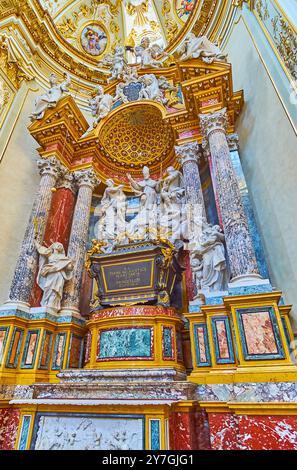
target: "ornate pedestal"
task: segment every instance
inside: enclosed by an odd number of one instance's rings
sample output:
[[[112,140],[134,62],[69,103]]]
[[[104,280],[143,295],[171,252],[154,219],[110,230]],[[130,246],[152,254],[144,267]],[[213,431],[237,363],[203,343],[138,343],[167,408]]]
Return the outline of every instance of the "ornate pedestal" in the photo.
[[[182,342],[181,332],[183,325],[181,317],[174,309],[157,306],[135,306],[133,307],[120,307],[103,310],[94,314],[87,323],[89,330],[85,359],[85,368],[102,370],[109,369],[145,369],[149,377],[152,369],[160,369],[162,375],[166,376],[168,370],[174,370],[178,377],[185,377],[183,361]]]

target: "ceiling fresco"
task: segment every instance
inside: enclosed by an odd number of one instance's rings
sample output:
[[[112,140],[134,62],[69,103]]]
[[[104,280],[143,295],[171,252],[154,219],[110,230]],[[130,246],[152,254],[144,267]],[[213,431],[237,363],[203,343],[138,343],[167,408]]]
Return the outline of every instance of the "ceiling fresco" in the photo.
[[[154,43],[166,48],[175,37],[184,27],[190,18],[198,4],[202,4],[201,0],[95,0],[40,0],[40,4],[50,15],[61,36],[77,50],[99,60],[103,58],[106,53],[113,52],[117,45],[124,45],[130,47],[138,46],[143,38],[147,37]]]

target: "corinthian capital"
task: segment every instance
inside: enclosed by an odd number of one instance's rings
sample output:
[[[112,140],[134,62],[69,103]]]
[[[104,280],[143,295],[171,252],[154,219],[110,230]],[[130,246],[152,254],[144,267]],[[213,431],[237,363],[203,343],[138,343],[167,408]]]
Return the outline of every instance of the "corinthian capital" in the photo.
[[[217,112],[210,114],[201,114],[199,115],[202,134],[206,137],[208,137],[213,131],[220,130],[226,132],[228,123],[228,117],[226,108],[223,108],[223,109]]]
[[[197,142],[193,142],[187,143],[179,146],[175,146],[175,150],[176,154],[178,157],[178,159],[182,166],[186,163],[190,161],[194,161],[194,162],[198,163],[200,158],[201,158],[201,154],[199,146]]]
[[[83,186],[91,187],[92,191],[93,191],[96,186],[100,184],[101,181],[96,175],[92,169],[87,169],[89,170],[83,170],[75,172],[75,178],[77,182],[79,188]]]
[[[41,176],[50,175],[55,177],[56,179],[63,174],[63,167],[59,161],[56,157],[49,157],[49,158],[38,160],[37,164]]]
[[[70,171],[65,171],[65,172],[59,179],[56,187],[58,188],[62,188],[71,190],[74,194],[76,185],[74,173],[68,172]]]

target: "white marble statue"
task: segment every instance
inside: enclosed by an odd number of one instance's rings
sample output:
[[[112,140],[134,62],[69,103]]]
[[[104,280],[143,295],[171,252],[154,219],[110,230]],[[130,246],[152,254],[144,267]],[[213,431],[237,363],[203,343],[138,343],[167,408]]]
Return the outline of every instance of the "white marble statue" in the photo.
[[[130,237],[137,235],[141,238],[149,231],[153,234],[156,230],[157,224],[157,204],[158,194],[160,190],[160,181],[150,178],[150,171],[148,167],[144,165],[143,172],[144,179],[140,181],[135,181],[129,173],[127,176],[132,189],[136,195],[140,196],[140,207],[139,212],[135,218],[127,225],[127,232]]]
[[[95,118],[93,125],[95,128],[99,121],[108,115],[112,108],[114,100],[112,96],[108,94],[104,94],[104,90],[101,85],[97,85],[95,91],[96,93],[94,97],[88,101],[91,109],[92,114]]]
[[[142,76],[140,80],[142,82],[143,86],[141,90],[140,89],[139,99],[148,99],[163,103],[163,96],[162,92],[159,87],[159,83],[158,80],[154,74],[147,74],[143,76]]]
[[[114,98],[114,102],[121,100],[124,104],[129,102],[128,98],[127,97],[124,93],[124,88],[126,85],[125,83],[121,82],[117,85],[116,89],[116,93]]]
[[[145,196],[145,205],[148,207],[155,205],[157,202],[157,195],[159,191],[160,187],[160,181],[150,178],[150,171],[148,167],[144,165],[143,170],[143,175],[144,179],[140,181],[135,181],[128,172],[127,177],[133,190],[139,192]]]
[[[125,52],[124,47],[120,46],[115,47],[115,52],[112,57],[112,64],[111,75],[109,79],[108,78],[108,82],[122,78],[124,70],[126,63],[124,54]]]
[[[182,173],[171,166],[166,171],[165,175],[166,175],[162,182],[161,190],[160,221],[160,226],[163,231],[168,230],[168,234],[167,238],[173,243],[178,240],[183,240],[187,237],[186,210],[183,197],[185,193],[183,177]]]
[[[150,46],[150,40],[148,37],[144,37],[141,41],[140,46],[135,46],[134,50],[136,58],[140,57],[141,68],[145,69],[146,68],[158,68],[162,66],[162,62],[156,60],[158,56],[165,55],[163,48],[156,44]]]
[[[206,291],[205,290],[213,292],[218,291],[223,291],[227,290],[228,276],[226,258],[224,244],[224,236],[220,227],[216,225],[212,226],[207,223],[203,223],[202,234],[200,240],[200,247],[191,253],[191,264],[194,268],[197,291]]]
[[[123,191],[123,185],[116,186],[112,179],[108,179],[106,182],[107,186],[101,201],[99,220],[99,231],[98,240],[114,240],[118,235],[125,232],[126,196]]]
[[[137,67],[129,66],[124,68],[123,78],[125,85],[129,85],[131,83],[135,83],[139,81],[139,79]]]
[[[171,166],[167,168],[165,175],[167,175],[162,182],[161,197],[164,203],[165,204],[170,205],[171,202],[181,200],[181,199],[185,192],[183,177],[182,173]]]
[[[64,283],[72,278],[73,266],[74,268],[73,260],[66,256],[63,245],[58,242],[53,243],[49,248],[42,246],[35,239],[35,246],[40,256],[39,259],[39,271],[37,277],[37,283],[43,291],[43,295],[41,303],[41,306],[47,307],[54,312],[58,312],[61,307],[61,302],[63,294]]]
[[[177,52],[181,55],[180,57],[180,61],[184,61],[197,58],[201,58],[205,63],[211,63],[215,60],[220,61],[226,61],[226,54],[223,53],[218,46],[210,41],[206,36],[196,37],[194,33],[189,33],[186,38],[184,42],[178,50]]]
[[[159,87],[162,92],[163,95],[162,102],[164,106],[169,105],[170,99],[170,98],[165,96],[168,91],[170,97],[171,94],[171,100],[173,95],[174,101],[178,100],[176,97],[177,91],[178,91],[177,87],[176,87],[170,83],[166,77],[162,76],[158,79],[158,81]]]
[[[54,108],[65,93],[69,92],[69,87],[71,83],[70,76],[66,73],[64,74],[64,78],[63,82],[59,83],[56,74],[51,73],[49,79],[50,87],[47,92],[37,98],[35,102],[35,109],[30,116],[31,120],[38,120],[43,118],[45,111],[49,108]]]

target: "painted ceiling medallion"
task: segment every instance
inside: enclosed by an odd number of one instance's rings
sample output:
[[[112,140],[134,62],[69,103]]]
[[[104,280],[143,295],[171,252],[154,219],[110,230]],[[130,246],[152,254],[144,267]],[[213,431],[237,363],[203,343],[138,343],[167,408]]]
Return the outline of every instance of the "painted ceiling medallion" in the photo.
[[[81,46],[86,53],[92,56],[101,56],[105,51],[107,47],[108,43],[108,38],[107,33],[103,27],[99,22],[91,22],[84,26],[81,32],[80,37]]]
[[[178,16],[182,21],[186,22],[188,19],[194,8],[197,1],[198,0],[175,0],[175,8]]]

